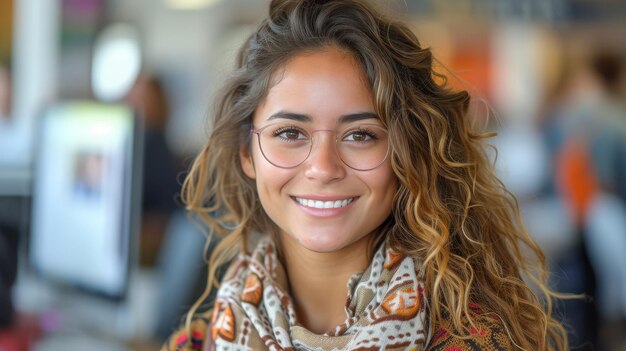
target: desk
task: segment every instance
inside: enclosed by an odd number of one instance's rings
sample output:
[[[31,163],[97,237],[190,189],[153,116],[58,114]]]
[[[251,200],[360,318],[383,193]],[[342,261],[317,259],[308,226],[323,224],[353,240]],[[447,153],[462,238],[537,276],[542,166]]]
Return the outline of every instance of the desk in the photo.
[[[38,316],[37,322],[31,322],[34,333],[38,338],[31,349],[39,351],[94,350],[121,351],[158,349],[159,343],[152,339],[156,323],[156,309],[158,278],[154,271],[142,269],[131,273],[131,281],[127,298],[120,302],[112,301],[67,287],[59,287],[41,280],[29,272],[20,273],[15,289],[15,297],[16,309],[23,314]]]

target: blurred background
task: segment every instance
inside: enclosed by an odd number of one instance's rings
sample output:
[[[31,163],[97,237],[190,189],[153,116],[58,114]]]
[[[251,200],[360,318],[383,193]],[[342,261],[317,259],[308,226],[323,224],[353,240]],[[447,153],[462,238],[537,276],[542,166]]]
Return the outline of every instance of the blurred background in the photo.
[[[0,350],[156,350],[204,287],[206,271],[203,260],[204,234],[186,217],[177,195],[186,168],[205,142],[213,95],[232,66],[238,46],[267,13],[268,0],[0,0]],[[626,72],[626,3],[621,0],[381,0],[376,4],[410,26],[424,45],[433,48],[439,71],[448,75],[450,83],[473,94],[472,117],[478,127],[499,132],[491,141],[497,147],[496,168],[505,185],[517,196],[528,229],[544,249],[553,275],[550,283],[559,291],[585,294],[586,299],[561,301],[556,312],[566,324],[575,350],[626,350]]]

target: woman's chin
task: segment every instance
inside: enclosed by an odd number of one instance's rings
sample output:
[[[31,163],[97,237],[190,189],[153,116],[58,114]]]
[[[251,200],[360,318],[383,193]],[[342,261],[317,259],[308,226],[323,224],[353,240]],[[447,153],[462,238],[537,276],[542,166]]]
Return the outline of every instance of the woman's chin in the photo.
[[[339,251],[344,246],[334,243],[320,243],[314,242],[316,243],[306,243],[302,244],[302,247],[310,251],[318,253],[330,253]]]
[[[293,237],[298,245],[310,251],[320,253],[331,253],[340,251],[351,245],[361,238],[352,238],[344,237],[335,232],[315,232],[313,233],[299,233],[294,236]]]

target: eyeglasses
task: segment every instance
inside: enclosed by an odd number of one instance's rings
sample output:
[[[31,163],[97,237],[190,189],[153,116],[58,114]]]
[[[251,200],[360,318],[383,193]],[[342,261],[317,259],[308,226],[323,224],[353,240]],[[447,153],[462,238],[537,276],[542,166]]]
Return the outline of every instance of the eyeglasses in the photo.
[[[313,130],[292,124],[280,122],[268,125],[258,129],[252,128],[249,133],[257,134],[260,150],[267,161],[277,167],[287,169],[296,167],[305,162],[311,153],[314,142],[318,139],[313,137],[314,133],[325,132],[335,134],[336,152],[343,163],[354,170],[365,171],[375,169],[385,161],[389,152],[388,131],[381,126],[374,124],[353,124],[343,127],[338,130]]]

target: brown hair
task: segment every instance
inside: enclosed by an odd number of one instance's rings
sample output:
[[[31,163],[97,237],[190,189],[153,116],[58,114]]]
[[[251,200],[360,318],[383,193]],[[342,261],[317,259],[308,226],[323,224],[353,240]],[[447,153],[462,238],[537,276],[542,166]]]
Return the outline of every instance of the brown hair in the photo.
[[[362,66],[374,95],[376,111],[389,131],[391,147],[391,163],[399,182],[392,214],[385,223],[386,239],[397,250],[422,259],[425,283],[430,293],[430,324],[438,326],[444,313],[450,313],[456,333],[467,335],[469,327],[463,318],[468,318],[473,323],[468,309],[471,302],[479,303],[502,319],[513,343],[526,350],[566,350],[568,346],[564,329],[550,314],[555,294],[547,287],[544,255],[523,227],[515,199],[497,178],[485,153],[485,135],[472,133],[467,114],[470,97],[466,91],[452,91],[445,83],[445,78],[433,70],[433,56],[406,26],[388,19],[364,2],[349,0],[323,1],[297,1],[275,0],[271,2],[269,16],[241,49],[236,68],[218,100],[212,132],[205,148],[197,158],[184,184],[183,199],[189,210],[207,223],[212,231],[223,238],[211,255],[209,280],[206,292],[189,313],[187,322],[217,283],[215,270],[247,247],[247,240],[252,232],[272,233],[277,230],[260,205],[254,182],[245,176],[238,158],[240,148],[249,144],[249,129],[254,111],[271,87],[273,73],[290,58],[299,53],[335,46],[349,51]],[[521,277],[530,278],[541,292],[541,299]],[[537,258],[531,262],[525,256],[527,250]]]

